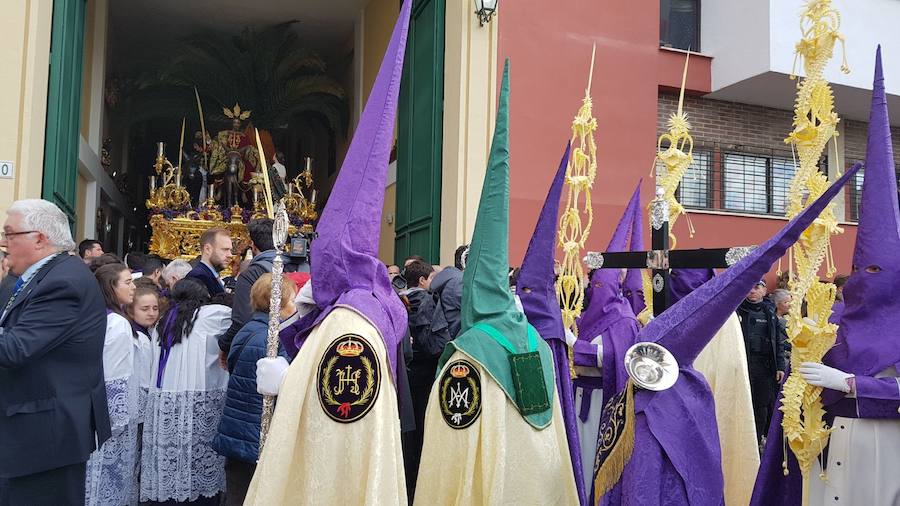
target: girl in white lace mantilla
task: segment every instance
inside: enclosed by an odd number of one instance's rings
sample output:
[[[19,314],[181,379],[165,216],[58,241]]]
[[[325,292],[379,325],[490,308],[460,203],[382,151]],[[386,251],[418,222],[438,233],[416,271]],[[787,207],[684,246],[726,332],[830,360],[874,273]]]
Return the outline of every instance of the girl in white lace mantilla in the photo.
[[[130,269],[122,263],[103,266],[94,272],[107,304],[107,326],[103,354],[103,361],[107,398],[112,435],[100,448],[93,452],[86,465],[86,505],[119,506],[138,504],[133,496],[137,442],[138,392],[134,370],[134,356],[132,327],[121,308],[133,302],[134,290]]]
[[[172,500],[182,502],[190,501],[218,503],[217,495],[225,491],[224,459],[210,447],[223,409],[229,374],[218,366],[219,349],[216,338],[227,330],[231,323],[231,309],[224,305],[208,304],[210,298],[205,287],[194,279],[184,279],[176,282],[171,295],[171,306],[152,332],[153,368],[147,402],[142,443],[140,501],[164,502]]]

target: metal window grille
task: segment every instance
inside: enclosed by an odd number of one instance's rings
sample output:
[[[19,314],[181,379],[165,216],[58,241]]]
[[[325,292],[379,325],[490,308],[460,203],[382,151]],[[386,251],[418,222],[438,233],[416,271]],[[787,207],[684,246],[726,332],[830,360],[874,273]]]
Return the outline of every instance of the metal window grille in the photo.
[[[741,146],[713,147],[697,147],[693,153],[694,161],[683,179],[678,192],[679,199],[684,206],[689,208],[780,216],[784,215],[788,190],[795,171],[795,162],[791,153],[764,148]],[[827,159],[823,157],[819,164],[820,170],[826,171]]]
[[[862,189],[864,178],[864,169],[860,169],[856,174],[853,179],[847,184],[846,189],[848,196],[848,206],[847,215],[849,220],[855,222],[859,220],[859,211],[860,199],[862,195]]]
[[[700,52],[700,0],[660,0],[660,46]]]
[[[713,175],[712,166],[712,153],[708,151],[701,151],[695,150],[693,153],[693,162],[683,177],[679,190],[679,200],[684,206],[694,208],[709,209],[713,207],[712,179]]]

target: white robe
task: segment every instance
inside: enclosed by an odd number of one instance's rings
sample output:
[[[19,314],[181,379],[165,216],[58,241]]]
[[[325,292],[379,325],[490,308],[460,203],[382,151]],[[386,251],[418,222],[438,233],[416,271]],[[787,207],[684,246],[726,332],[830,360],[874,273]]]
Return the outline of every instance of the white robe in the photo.
[[[705,376],[713,393],[721,451],[724,481],[725,502],[727,506],[743,506],[749,504],[760,463],[759,451],[757,445],[747,362],[742,331],[737,315],[733,312],[695,361],[694,368]]]
[[[243,504],[261,506],[307,504],[345,506],[370,505],[403,505],[407,503],[397,396],[384,343],[379,331],[357,312],[339,306],[331,312],[311,333],[290,366],[283,380],[267,440]],[[349,423],[341,423],[330,418],[320,404],[317,376],[322,358],[334,342],[347,334],[359,335],[369,342],[377,356],[381,380],[379,392],[370,410],[359,420]]]
[[[810,506],[829,505],[900,506],[900,419],[875,419],[835,417],[828,449],[827,478],[824,482],[818,477],[823,470],[817,461],[810,472]],[[898,377],[897,372],[892,366],[875,377]]]
[[[419,506],[446,505],[578,505],[578,499],[559,399],[554,395],[551,425],[540,431],[527,423],[499,386],[483,368],[466,355],[457,350],[445,364],[444,370],[458,358],[474,364],[481,379],[481,412],[477,420],[464,429],[452,429],[442,417],[439,396],[440,381],[434,382],[426,410],[424,442],[416,489],[415,504]]]
[[[134,339],[130,322],[124,317],[116,313],[108,313],[103,353],[104,376],[111,429],[111,437],[99,448],[92,453],[87,464],[85,492],[86,505],[116,506],[137,504],[135,474],[139,410],[139,398],[138,377],[135,373]]]
[[[597,444],[603,406],[603,392],[601,388],[590,390],[590,407],[587,421],[582,422],[578,415],[581,411],[587,389],[575,387],[575,409],[581,454],[581,460],[586,492],[593,489],[593,473],[598,443]],[[580,374],[588,374],[596,376],[598,380],[602,378],[601,364],[598,357],[598,367],[592,371],[576,367],[576,372]],[[597,336],[590,343],[602,347],[602,336]]]
[[[225,491],[224,457],[217,454],[210,446],[223,411],[229,374],[219,366],[217,337],[225,332],[231,325],[231,308],[220,305],[207,305],[199,308],[191,333],[172,347],[164,369],[161,385],[156,386],[161,354],[160,337],[157,330],[152,331],[153,365],[144,421],[140,492],[142,501],[195,500],[201,496],[210,497]]]

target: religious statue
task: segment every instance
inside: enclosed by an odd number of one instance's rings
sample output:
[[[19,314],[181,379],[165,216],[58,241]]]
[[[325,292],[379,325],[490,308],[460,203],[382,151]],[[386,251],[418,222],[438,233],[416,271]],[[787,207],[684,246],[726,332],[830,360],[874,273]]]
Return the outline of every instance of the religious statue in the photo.
[[[218,133],[211,147],[210,172],[219,187],[217,201],[224,202],[235,202],[244,205],[248,203],[244,192],[253,172],[257,171],[259,166],[259,160],[256,148],[248,135],[246,135],[242,127],[242,122],[250,117],[251,111],[247,110],[242,111],[238,103],[232,108],[223,108],[224,114],[232,120],[232,129]]]
[[[207,166],[207,162],[212,143],[208,134],[206,134],[206,142],[203,142],[203,132],[199,131],[194,133],[193,151],[186,158],[185,185],[191,197],[192,206],[199,207],[206,200],[209,186],[212,181]]]

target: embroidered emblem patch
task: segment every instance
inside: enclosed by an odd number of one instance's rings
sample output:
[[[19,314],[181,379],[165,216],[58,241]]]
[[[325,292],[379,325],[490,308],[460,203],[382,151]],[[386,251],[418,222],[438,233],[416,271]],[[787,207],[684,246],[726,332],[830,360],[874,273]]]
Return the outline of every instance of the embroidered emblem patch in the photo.
[[[456,360],[449,365],[440,379],[439,390],[441,412],[445,421],[451,428],[458,429],[466,428],[476,421],[481,411],[481,391],[480,378],[475,366],[464,360]]]
[[[368,341],[362,337],[354,334],[347,334],[334,341],[324,354],[318,368],[317,380],[320,405],[329,417],[340,423],[350,423],[361,419],[370,411],[378,396],[381,380],[377,354]]]

